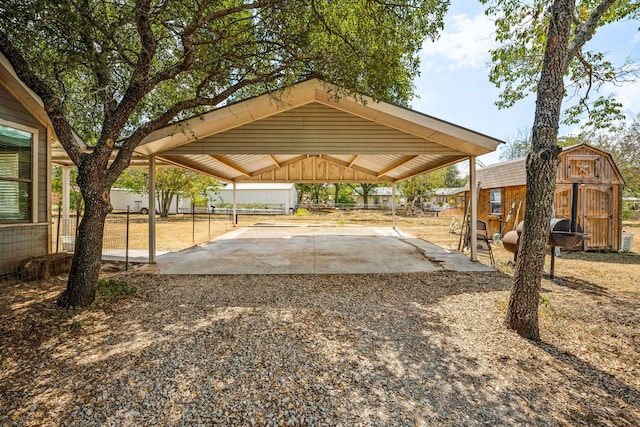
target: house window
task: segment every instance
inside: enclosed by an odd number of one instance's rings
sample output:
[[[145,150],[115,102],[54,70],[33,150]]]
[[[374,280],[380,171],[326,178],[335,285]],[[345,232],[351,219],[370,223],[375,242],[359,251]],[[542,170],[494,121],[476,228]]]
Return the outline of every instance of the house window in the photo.
[[[501,190],[491,190],[490,195],[490,213],[496,215],[502,214],[501,213]]]
[[[31,205],[32,179],[32,147],[34,139],[34,133],[0,124],[0,222],[13,222],[30,221],[32,212]]]

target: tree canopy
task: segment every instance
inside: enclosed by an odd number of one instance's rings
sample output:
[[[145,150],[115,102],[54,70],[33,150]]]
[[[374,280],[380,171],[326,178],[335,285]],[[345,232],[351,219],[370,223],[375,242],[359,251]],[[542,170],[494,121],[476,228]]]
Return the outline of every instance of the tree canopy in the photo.
[[[128,166],[133,151],[146,136],[170,123],[230,102],[267,92],[272,92],[313,76],[331,82],[351,93],[366,93],[375,99],[407,104],[413,93],[412,79],[418,72],[418,53],[425,39],[437,37],[448,3],[435,0],[400,0],[392,3],[374,0],[339,2],[328,0],[223,0],[168,0],[160,2],[149,0],[5,0],[0,5],[0,50],[13,66],[19,78],[40,97],[62,145],[78,169],[78,183],[86,208],[66,290],[57,302],[63,306],[87,306],[95,298],[100,262],[104,221],[111,209],[109,190],[117,178]],[[75,137],[74,131],[93,149],[92,153],[85,153]],[[117,147],[117,157],[110,160]]]
[[[459,177],[459,171],[455,165],[451,165],[431,172],[413,177],[399,183],[398,187],[402,192],[403,196],[407,199],[407,204],[411,204],[417,198],[430,196],[435,188],[451,188],[464,186],[466,180]]]
[[[585,127],[605,128],[624,118],[622,111],[623,105],[604,89],[609,85],[616,85],[635,80],[640,76],[639,58],[628,57],[616,63],[607,53],[591,49],[588,43],[599,28],[624,20],[636,20],[640,15],[640,2],[625,0],[572,0],[572,18],[566,68],[564,75],[566,80],[564,95],[567,106],[562,113],[560,123],[571,125],[580,124]],[[497,105],[503,108],[508,108],[531,93],[537,93],[551,17],[551,10],[555,2],[551,0],[538,0],[525,2],[510,0],[480,0],[487,5],[486,14],[496,18],[496,38],[500,45],[491,51],[491,64],[490,79],[501,91]]]

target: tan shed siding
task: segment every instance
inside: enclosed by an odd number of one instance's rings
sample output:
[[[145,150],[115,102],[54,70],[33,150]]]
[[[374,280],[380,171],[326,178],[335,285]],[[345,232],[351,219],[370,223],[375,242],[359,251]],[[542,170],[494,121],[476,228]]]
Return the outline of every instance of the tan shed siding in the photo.
[[[478,196],[477,215],[478,219],[486,222],[488,232],[491,236],[502,229],[503,233],[515,229],[515,226],[524,219],[524,215],[526,191],[526,186],[512,186],[514,187],[495,188],[501,190],[501,211],[500,215],[494,215],[490,214],[491,201],[490,200],[491,189],[481,189]],[[505,224],[502,223],[506,221],[508,214],[514,204],[513,210],[509,222]],[[470,196],[470,192],[466,190],[465,195],[467,201]],[[521,204],[518,217],[516,219],[519,201]]]
[[[48,253],[48,224],[26,224],[17,226],[4,225],[0,226],[0,236],[2,236],[0,247],[0,276],[15,272],[21,263],[26,259],[35,256],[44,255]]]
[[[612,241],[612,251],[620,251],[622,243],[621,241],[622,237],[622,186],[614,184],[613,187],[614,202],[613,213]]]
[[[580,147],[563,152],[560,157],[560,162],[557,174],[557,183],[583,182],[595,182],[601,184],[621,184],[613,164],[609,156],[587,146],[580,146]]]
[[[578,186],[578,213],[577,222],[588,236],[583,247],[588,250],[611,250],[616,251],[620,249],[621,218],[620,206],[620,188],[616,185],[585,184]],[[571,212],[572,186],[568,184],[557,184],[554,201],[557,217],[570,218]]]

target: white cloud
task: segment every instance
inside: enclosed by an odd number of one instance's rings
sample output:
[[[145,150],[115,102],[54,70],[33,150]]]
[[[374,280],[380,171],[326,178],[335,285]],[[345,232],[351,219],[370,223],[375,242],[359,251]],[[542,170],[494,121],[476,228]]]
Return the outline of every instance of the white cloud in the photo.
[[[612,91],[616,98],[616,100],[622,103],[625,110],[628,110],[636,114],[640,113],[640,82],[635,81],[633,82],[626,82],[621,86],[615,87]]]
[[[465,14],[451,16],[445,23],[445,29],[438,40],[434,42],[428,41],[424,43],[422,51],[423,56],[439,55],[450,61],[449,68],[454,69],[467,67],[476,68],[484,68],[490,59],[489,50],[497,46],[495,39],[494,23],[482,13],[471,18]]]

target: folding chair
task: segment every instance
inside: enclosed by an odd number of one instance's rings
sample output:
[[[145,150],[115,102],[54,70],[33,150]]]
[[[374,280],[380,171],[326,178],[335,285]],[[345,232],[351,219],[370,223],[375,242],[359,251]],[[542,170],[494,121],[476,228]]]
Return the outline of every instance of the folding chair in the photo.
[[[488,253],[489,258],[492,265],[495,265],[495,262],[491,246],[491,240],[488,235],[487,227],[485,221],[481,220],[477,220],[477,247],[478,251],[484,252]]]

